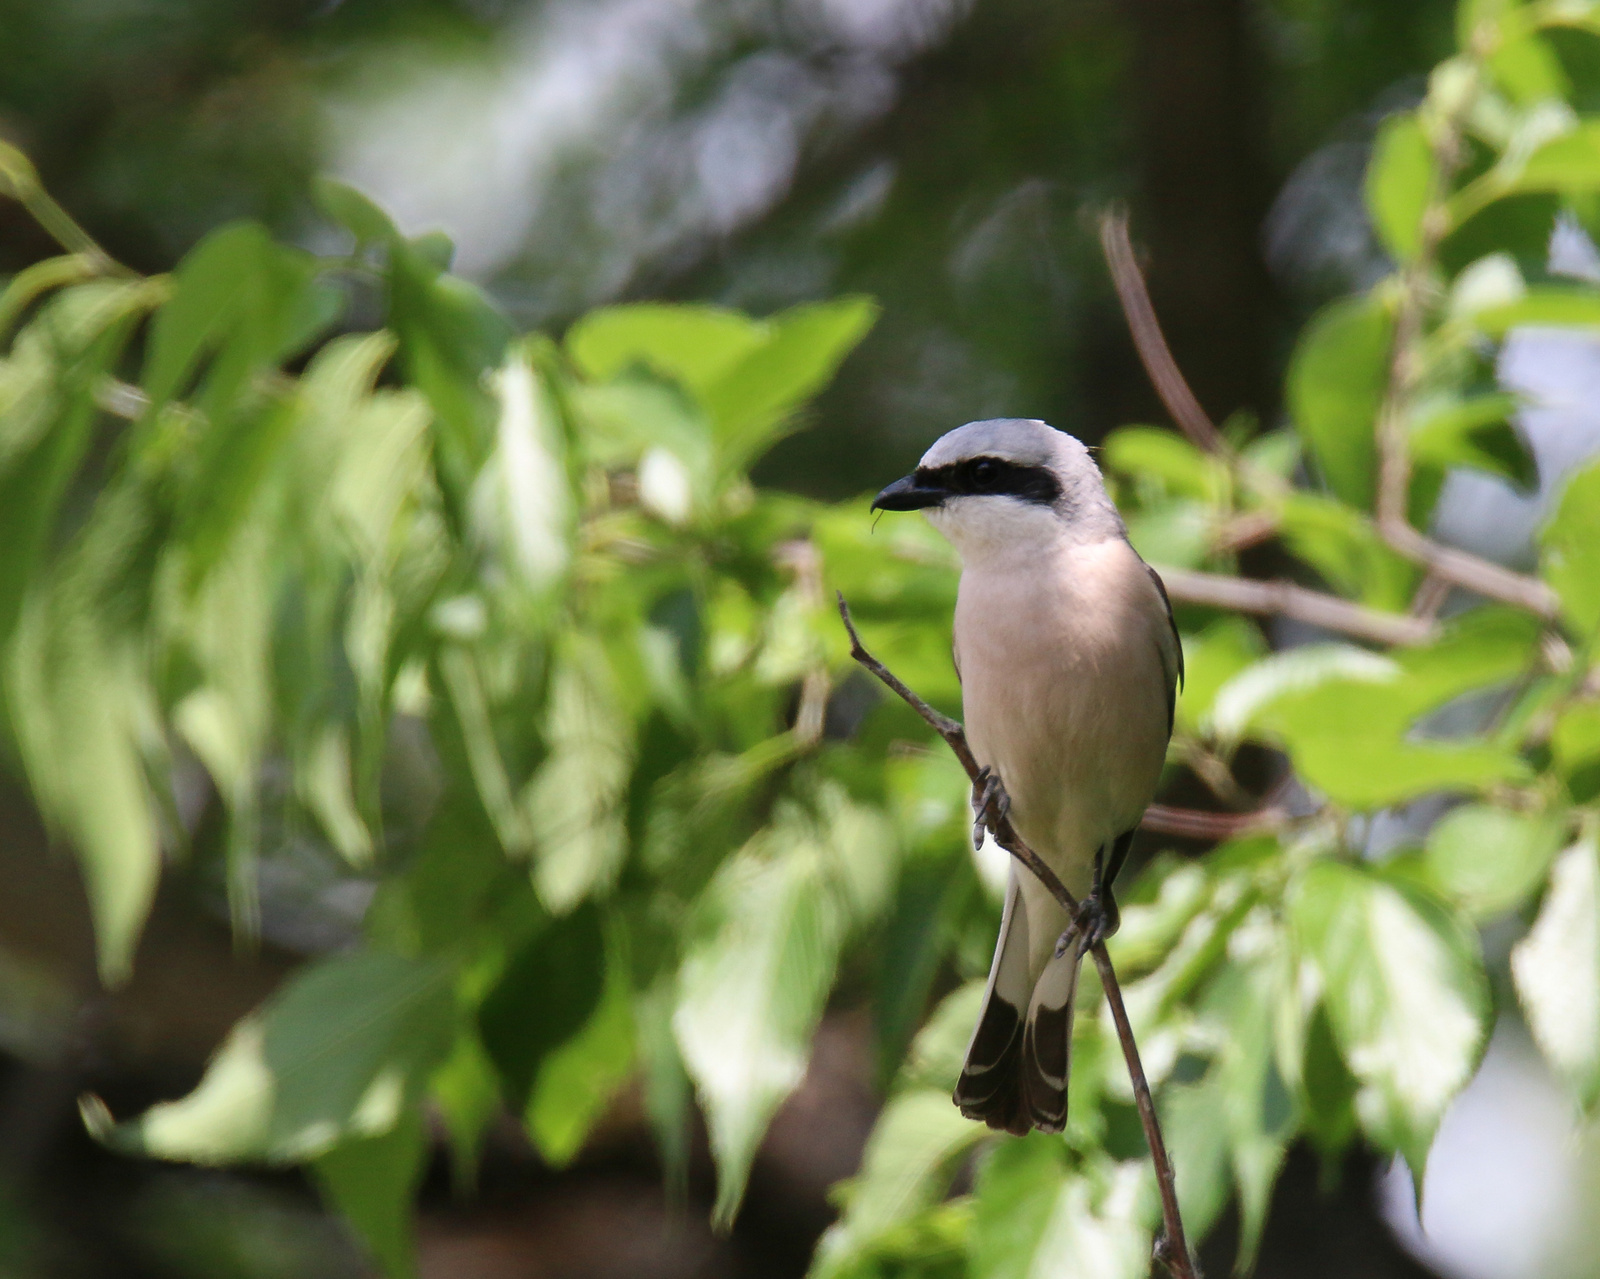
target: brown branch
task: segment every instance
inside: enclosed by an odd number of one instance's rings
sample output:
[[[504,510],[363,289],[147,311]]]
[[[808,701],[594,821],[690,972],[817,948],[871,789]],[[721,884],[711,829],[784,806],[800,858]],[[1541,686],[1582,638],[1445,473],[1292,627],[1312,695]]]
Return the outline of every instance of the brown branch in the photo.
[[[1381,612],[1334,596],[1281,581],[1261,581],[1167,566],[1156,566],[1171,600],[1261,615],[1279,615],[1376,643],[1409,646],[1426,643],[1437,631],[1432,619]]]
[[[1154,387],[1178,427],[1192,443],[1208,453],[1228,453],[1227,443],[1198,401],[1178,367],[1159,324],[1130,240],[1127,212],[1116,207],[1102,214],[1099,226],[1101,246],[1138,354]]]
[[[1380,512],[1377,524],[1380,535],[1388,546],[1404,557],[1427,568],[1432,576],[1488,598],[1520,608],[1548,621],[1559,618],[1560,602],[1555,592],[1540,579],[1505,568],[1493,562],[1438,542],[1414,529],[1404,516]]]
[[[1092,951],[1118,1032],[1159,1187],[1163,1216],[1163,1233],[1156,1242],[1155,1253],[1176,1279],[1199,1279],[1198,1269],[1188,1248],[1175,1188],[1175,1176],[1112,963],[1103,943],[1095,946]],[[842,593],[837,593],[839,613],[851,642],[851,657],[910,705],[947,743],[975,784],[982,770],[971,751],[961,724],[930,707],[863,646]],[[1079,903],[1058,877],[1020,837],[1007,815],[1001,815],[990,827],[996,842],[1032,872],[1074,919],[1079,915]]]
[[[1224,840],[1275,829],[1288,820],[1288,813],[1283,809],[1271,806],[1244,813],[1222,813],[1152,804],[1146,810],[1140,824],[1141,829],[1172,836],[1200,840]]]

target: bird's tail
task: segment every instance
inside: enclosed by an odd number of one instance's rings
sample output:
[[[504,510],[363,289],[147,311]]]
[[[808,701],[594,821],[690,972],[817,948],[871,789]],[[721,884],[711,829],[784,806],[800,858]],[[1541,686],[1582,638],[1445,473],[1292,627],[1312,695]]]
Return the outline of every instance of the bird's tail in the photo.
[[[985,1000],[953,1098],[965,1116],[1020,1135],[1034,1128],[1057,1133],[1065,1126],[1074,1003],[1082,950],[1069,942],[1060,954],[1052,952],[1036,979],[1031,970],[1031,932],[1052,921],[1031,921],[1013,870]]]

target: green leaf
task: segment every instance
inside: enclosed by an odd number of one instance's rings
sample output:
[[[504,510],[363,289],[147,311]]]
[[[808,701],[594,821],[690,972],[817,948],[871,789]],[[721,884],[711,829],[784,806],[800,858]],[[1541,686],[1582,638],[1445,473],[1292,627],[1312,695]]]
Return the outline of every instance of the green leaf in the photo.
[[[1521,906],[1543,881],[1562,837],[1562,823],[1487,805],[1465,805],[1449,812],[1428,834],[1425,863],[1431,881],[1446,898],[1455,902],[1475,920],[1485,920]]]
[[[948,1098],[958,1079],[972,1035],[982,1009],[986,981],[975,980],[958,987],[939,1003],[914,1040],[903,1070],[903,1078],[911,1085],[934,1089]]]
[[[1526,327],[1577,328],[1590,329],[1600,327],[1600,293],[1591,287],[1550,285],[1529,288],[1518,298],[1475,311],[1471,317],[1472,326],[1491,338],[1501,339],[1514,328]]]
[[[1564,771],[1569,773],[1583,765],[1600,758],[1600,701],[1573,702],[1563,710],[1552,731],[1551,746],[1556,761]]]
[[[628,979],[628,966],[620,945],[614,942],[609,947],[603,992],[591,1018],[575,1035],[542,1056],[525,1111],[526,1128],[543,1158],[553,1167],[563,1167],[576,1156],[593,1127],[629,1075],[635,1060],[634,1006]]]
[[[1548,100],[1565,98],[1570,90],[1568,79],[1558,58],[1548,42],[1536,32],[1529,31],[1500,43],[1488,60],[1491,73],[1512,99],[1520,105],[1530,106]]]
[[[1189,731],[1203,731],[1208,727],[1215,698],[1223,686],[1264,654],[1266,645],[1257,626],[1242,616],[1220,618],[1199,632],[1182,636],[1185,678],[1177,703],[1177,719]]]
[[[1530,933],[1512,950],[1512,976],[1531,1032],[1553,1069],[1566,1083],[1586,1111],[1600,1101],[1600,844],[1592,828],[1556,860],[1546,898]]]
[[[1429,1147],[1445,1108],[1471,1077],[1483,1047],[1491,1009],[1488,988],[1475,936],[1431,898],[1407,884],[1389,881],[1355,866],[1325,860],[1313,864],[1290,889],[1290,920],[1297,948],[1317,967],[1329,1020],[1343,1058],[1360,1084],[1355,1107],[1364,1131],[1382,1147],[1402,1153],[1420,1179]]]
[[[1281,535],[1293,554],[1312,566],[1338,592],[1357,597],[1374,608],[1398,610],[1408,605],[1417,571],[1388,548],[1367,516],[1344,503],[1317,493],[1296,492],[1285,495],[1278,507]]]
[[[845,928],[845,911],[829,889],[823,849],[805,821],[790,812],[722,866],[707,891],[682,967],[674,1032],[705,1109],[720,1180],[714,1220],[725,1227],[737,1211],[757,1146],[777,1105],[799,1084],[805,1069],[811,1037],[831,985]]]
[[[490,450],[497,412],[485,382],[486,374],[501,367],[513,332],[510,323],[480,290],[462,279],[441,274],[442,267],[414,244],[397,241],[390,248],[390,322],[400,341],[400,357],[408,383],[424,393],[437,414],[435,442],[440,478],[447,500],[459,517],[465,509],[468,492]]]
[[[1600,188],[1600,121],[1585,121],[1538,147],[1514,173],[1510,180],[1511,189],[1521,192],[1547,191],[1567,194]]]
[[[947,1189],[958,1156],[989,1135],[986,1128],[962,1117],[946,1093],[917,1089],[893,1097],[880,1116],[867,1143],[860,1174],[848,1184],[848,1198],[840,1220],[828,1230],[820,1242],[809,1273],[812,1279],[830,1279],[848,1272],[859,1257],[869,1252],[882,1236],[937,1202]]]
[[[1572,473],[1564,486],[1554,514],[1541,531],[1541,574],[1559,595],[1566,621],[1580,637],[1591,637],[1600,626],[1600,459]]]
[[[310,1169],[324,1200],[351,1225],[388,1279],[414,1279],[417,1273],[411,1203],[426,1167],[427,1143],[421,1113],[408,1109],[388,1132],[377,1136],[346,1141],[316,1158]]]
[[[1510,420],[1520,403],[1516,396],[1491,394],[1460,401],[1450,401],[1422,413],[1411,425],[1410,436],[1413,455],[1419,461],[1445,467],[1464,466],[1499,475],[1526,492],[1538,487],[1537,466],[1522,438]]]
[[[844,358],[860,343],[877,318],[878,307],[866,297],[847,297],[827,302],[803,304],[783,312],[769,320],[769,337],[758,347],[753,348],[706,390],[704,397],[725,470],[745,470],[773,441],[798,408],[826,385]]]
[[[387,244],[399,238],[399,234],[387,214],[367,196],[352,186],[326,176],[319,176],[312,182],[312,195],[317,208],[329,218],[350,232],[355,238],[358,248],[370,244]]]
[[[176,396],[183,395],[207,358],[216,356],[205,373],[195,406],[216,420],[253,374],[295,353],[335,317],[339,295],[316,281],[317,263],[308,253],[275,244],[262,226],[240,221],[213,231],[190,252],[176,270],[174,296],[156,313],[142,379],[152,414]]]
[[[153,696],[141,672],[132,643],[107,638],[80,576],[68,575],[51,591],[34,595],[25,606],[5,674],[10,716],[28,778],[45,818],[70,840],[84,874],[101,977],[108,986],[124,982],[130,974],[135,948],[153,900],[161,863],[154,807],[146,779],[141,741],[154,716]]]
[[[502,1101],[499,1077],[474,1028],[464,1026],[459,1028],[450,1054],[434,1073],[430,1083],[430,1096],[439,1109],[449,1136],[454,1186],[462,1193],[469,1193],[476,1188],[478,1162],[484,1137],[490,1124],[501,1109]]]
[[[1354,506],[1370,510],[1374,495],[1376,452],[1374,433],[1377,412],[1387,386],[1394,321],[1380,297],[1371,294],[1331,304],[1316,316],[1301,337],[1288,371],[1287,394],[1291,414],[1330,488],[1338,497]]]
[[[542,900],[551,911],[561,913],[614,882],[627,851],[627,834],[621,802],[633,769],[633,727],[617,704],[614,677],[599,646],[576,639],[553,671],[544,729],[550,752],[529,783],[521,804],[535,842],[536,864],[533,878]]]
[[[438,963],[360,951],[316,961],[301,970],[260,1009],[237,1024],[212,1060],[198,1087],[184,1099],[156,1105],[136,1119],[113,1127],[102,1112],[89,1111],[92,1130],[118,1150],[209,1165],[258,1160],[276,1164],[299,1162],[322,1155],[346,1139],[388,1134],[416,1100],[427,1077],[447,1050],[456,1012],[449,969]]]
[[[1268,657],[1231,680],[1217,695],[1212,716],[1215,731],[1228,741],[1249,733],[1271,739],[1288,749],[1304,779],[1337,802],[1359,809],[1380,807],[1440,789],[1473,791],[1526,776],[1527,764],[1506,746],[1479,739],[1427,739],[1412,731],[1416,718],[1464,693],[1494,686],[1518,675],[1530,660],[1534,620],[1507,610],[1478,609],[1454,623],[1435,644],[1384,656],[1346,645],[1308,645]]]
[[[741,313],[711,306],[640,303],[596,309],[573,324],[566,337],[566,352],[584,376],[595,381],[608,381],[640,365],[673,379],[698,396],[705,397],[744,358],[769,340],[767,326]]]
[[[1146,1279],[1150,1269],[1150,1236],[1140,1208],[1150,1175],[1140,1160],[1118,1164],[1102,1159],[1077,1172],[1068,1168],[1066,1147],[1060,1138],[1034,1133],[1019,1140],[1000,1143],[980,1168],[969,1252],[973,1279]]]
[[[605,942],[599,908],[587,902],[569,914],[549,921],[511,959],[478,1010],[481,1040],[500,1073],[509,1103],[520,1111],[526,1105],[546,1057],[578,1034],[595,1016],[606,990]]]
[[[1379,128],[1366,178],[1366,203],[1379,239],[1399,263],[1409,262],[1415,257],[1422,243],[1422,223],[1434,182],[1434,154],[1416,114],[1408,113],[1388,117]]]
[[[1168,495],[1192,498],[1215,506],[1226,500],[1231,484],[1226,464],[1207,454],[1173,431],[1150,427],[1120,427],[1107,436],[1102,447],[1102,459],[1109,468],[1138,482],[1159,484]]]
[[[1215,521],[1210,509],[1202,504],[1188,499],[1176,499],[1134,512],[1127,520],[1128,538],[1135,548],[1150,564],[1197,568],[1210,555]]]

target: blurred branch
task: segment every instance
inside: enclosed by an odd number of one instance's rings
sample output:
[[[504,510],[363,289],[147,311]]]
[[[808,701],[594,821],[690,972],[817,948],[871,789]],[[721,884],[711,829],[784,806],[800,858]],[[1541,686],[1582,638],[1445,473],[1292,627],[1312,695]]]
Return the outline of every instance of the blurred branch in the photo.
[[[1493,562],[1435,541],[1411,526],[1408,513],[1412,468],[1409,452],[1409,399],[1424,369],[1419,348],[1428,300],[1436,290],[1433,278],[1438,245],[1451,225],[1443,200],[1463,158],[1463,117],[1476,93],[1461,93],[1459,110],[1444,114],[1432,146],[1435,159],[1417,253],[1400,273],[1401,288],[1388,381],[1375,426],[1378,461],[1377,525],[1381,538],[1397,553],[1428,569],[1428,577],[1461,587],[1553,620],[1559,615],[1559,601],[1554,591],[1537,578],[1509,570]]]
[[[1155,1243],[1155,1255],[1176,1279],[1200,1279],[1186,1240],[1175,1188],[1175,1177],[1113,965],[1102,941],[1091,949],[1119,1036],[1138,1109],[1156,1173],[1162,1203],[1163,1231]],[[863,647],[842,592],[837,594],[839,613],[851,641],[851,657],[910,705],[945,741],[975,784],[982,771],[968,744],[962,725],[929,706]],[[990,820],[995,840],[1037,877],[1075,921],[1079,918],[1080,904],[1059,878],[1019,836],[1006,813]]]
[[[1289,818],[1287,811],[1277,807],[1269,807],[1242,813],[1222,813],[1152,804],[1147,809],[1140,823],[1141,829],[1181,838],[1214,841],[1236,838],[1247,834],[1262,833],[1279,827]]]
[[[130,276],[135,273],[115,261],[43,188],[32,162],[19,150],[0,141],[0,193],[9,194],[24,206],[37,223],[63,248],[92,264],[97,273]]]
[[[1139,355],[1157,393],[1183,434],[1196,446],[1210,453],[1228,453],[1227,443],[1200,404],[1177,365],[1161,329],[1131,243],[1127,211],[1118,206],[1102,214],[1099,225],[1102,250]]]
[[[1261,615],[1280,615],[1371,642],[1409,647],[1427,642],[1436,632],[1431,618],[1380,612],[1326,593],[1314,591],[1283,581],[1261,581],[1161,565],[1156,566],[1172,601],[1208,606]]]

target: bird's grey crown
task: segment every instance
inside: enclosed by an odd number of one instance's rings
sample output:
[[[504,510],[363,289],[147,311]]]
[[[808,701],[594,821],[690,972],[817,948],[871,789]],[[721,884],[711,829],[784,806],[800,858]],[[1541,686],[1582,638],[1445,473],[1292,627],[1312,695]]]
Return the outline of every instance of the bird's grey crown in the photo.
[[[1070,470],[1074,464],[1094,467],[1086,449],[1079,441],[1039,420],[1008,418],[970,422],[941,436],[922,457],[918,468],[936,469],[970,458],[984,456],[995,457],[1027,466],[1048,466],[1057,471]]]
[[[1104,486],[1099,469],[1080,440],[1037,419],[1002,418],[970,422],[941,436],[922,456],[917,473],[941,472],[975,458],[997,458],[1020,467],[1049,471],[1058,494],[1052,504],[1061,518],[1079,527],[1081,533],[1103,536],[1123,535],[1123,524]]]

